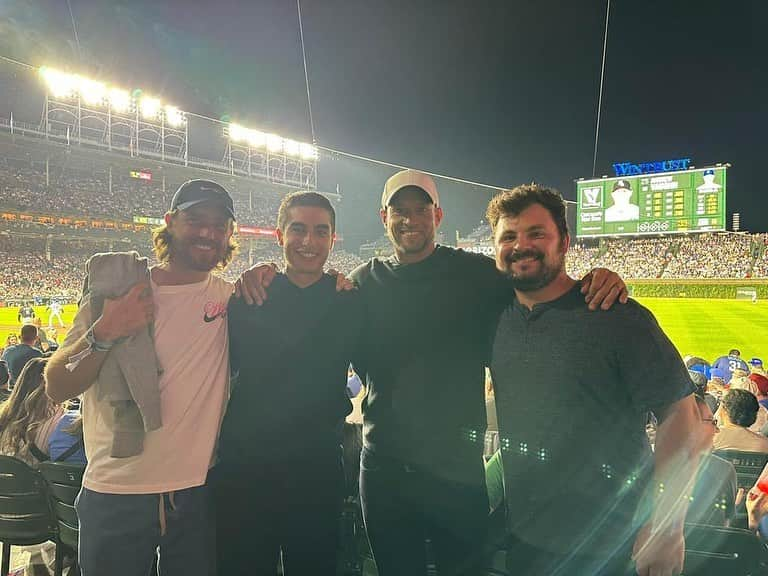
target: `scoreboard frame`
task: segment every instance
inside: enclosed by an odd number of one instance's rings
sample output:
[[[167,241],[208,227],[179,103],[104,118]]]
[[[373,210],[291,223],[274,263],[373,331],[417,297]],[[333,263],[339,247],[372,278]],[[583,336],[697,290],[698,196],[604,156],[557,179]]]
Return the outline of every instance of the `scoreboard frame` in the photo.
[[[580,179],[576,181],[576,238],[586,238],[701,233],[726,231],[727,164],[699,168],[606,178]],[[714,178],[705,179],[705,173],[714,173]],[[686,179],[688,184],[679,182]]]

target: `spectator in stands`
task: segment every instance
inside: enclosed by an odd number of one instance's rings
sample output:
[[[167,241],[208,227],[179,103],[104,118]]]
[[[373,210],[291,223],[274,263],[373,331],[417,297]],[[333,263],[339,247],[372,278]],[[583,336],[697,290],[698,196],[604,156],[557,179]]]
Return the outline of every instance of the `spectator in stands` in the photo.
[[[697,392],[703,396],[709,407],[712,412],[716,412],[719,406],[719,400],[717,394],[717,390],[710,391],[709,387],[711,372],[711,368],[708,362],[700,357],[690,356],[685,356],[684,361],[692,380],[697,388]]]
[[[750,368],[751,373],[759,374],[764,376],[768,376],[764,368],[762,359],[756,357],[752,357],[749,362]]]
[[[0,403],[4,402],[10,395],[10,391],[8,385],[10,376],[6,362],[0,359]]]
[[[741,370],[748,374],[750,369],[744,360],[740,358],[740,351],[737,349],[731,349],[727,356],[722,356],[716,359],[712,364],[712,368],[720,370],[724,375],[723,379],[726,384],[729,384],[735,370]]]
[[[51,461],[65,461],[72,464],[79,464],[84,466],[87,462],[84,449],[82,419],[79,410],[66,410],[62,415],[52,432],[49,441],[49,452]]]
[[[537,185],[525,185],[495,196],[486,211],[494,232],[496,267],[512,282],[515,298],[503,311],[496,330],[491,369],[495,391],[501,441],[514,448],[503,454],[508,515],[507,563],[509,571],[522,574],[625,574],[633,558],[638,574],[680,574],[685,550],[683,527],[688,498],[699,460],[695,430],[701,420],[693,394],[694,386],[679,355],[648,310],[632,300],[604,314],[590,314],[581,297],[581,284],[567,275],[564,264],[570,241],[565,218],[565,203],[557,191]],[[659,421],[654,454],[650,450],[645,429],[647,412],[653,411]],[[644,491],[653,485],[648,512],[639,508]]]
[[[160,546],[159,572],[172,576],[208,575],[213,562],[206,482],[226,399],[229,374],[226,309],[234,286],[210,273],[227,265],[237,247],[232,237],[234,222],[233,201],[225,189],[214,182],[197,180],[184,183],[173,197],[165,222],[153,235],[159,265],[151,268],[132,254],[102,254],[90,259],[86,293],[63,346],[52,356],[48,369],[48,395],[60,401],[82,394],[84,435],[88,461],[77,506],[80,528],[79,557],[84,574],[124,576],[146,575]]]
[[[768,409],[768,377],[757,373],[753,373],[748,377],[757,389],[757,393],[756,396],[760,405],[764,408]]]
[[[36,327],[32,324],[25,324],[20,330],[21,343],[5,349],[3,353],[2,360],[6,362],[10,375],[10,382],[9,386],[12,388],[27,362],[32,359],[41,357],[43,353],[40,349],[36,347],[38,333]]]
[[[718,414],[719,431],[716,435],[714,441],[714,450],[733,450],[768,453],[768,438],[748,430],[755,422],[760,405],[755,395],[745,390],[735,389],[727,392],[724,396]]]
[[[210,477],[214,495],[217,533],[218,570],[220,574],[274,574],[281,558],[286,576],[309,574],[332,576],[336,575],[340,511],[345,488],[339,448],[344,417],[353,409],[346,389],[348,369],[362,334],[362,303],[357,292],[336,293],[337,277],[323,273],[335,236],[335,211],[327,198],[315,192],[296,192],[286,196],[277,214],[277,239],[283,250],[285,273],[277,275],[268,288],[266,301],[260,307],[248,305],[243,299],[233,298],[228,309],[231,368],[239,374],[222,425],[217,465]],[[332,338],[322,332],[329,326],[342,327]]]
[[[12,346],[14,346],[18,344],[18,336],[15,334],[9,334],[6,340],[6,342],[3,350],[4,350]]]
[[[45,331],[42,327],[42,323],[40,318],[36,317],[32,322],[37,329],[37,337],[36,341],[35,346],[39,349],[44,353],[49,351],[51,348],[51,344]]]
[[[0,454],[13,456],[33,466],[49,458],[49,438],[63,412],[62,408],[51,400],[45,393],[45,384],[43,372],[48,359],[42,358],[33,358],[25,365],[8,400],[0,406]]]
[[[735,469],[731,462],[712,454],[714,437],[718,430],[718,423],[703,396],[697,393],[696,400],[701,422],[697,425],[698,445],[701,455],[691,502],[686,518],[686,522],[713,525],[726,526],[734,515],[737,490],[737,477]]]
[[[762,396],[756,383],[741,369],[735,369],[729,385],[729,390],[734,390],[738,389],[745,390],[756,396],[759,401]],[[760,433],[768,423],[768,409],[760,403],[754,424],[748,428],[755,433]]]

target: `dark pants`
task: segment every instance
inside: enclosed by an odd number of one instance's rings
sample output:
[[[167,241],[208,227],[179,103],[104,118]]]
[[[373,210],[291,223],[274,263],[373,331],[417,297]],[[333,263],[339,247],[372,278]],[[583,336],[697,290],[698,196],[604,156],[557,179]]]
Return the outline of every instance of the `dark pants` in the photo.
[[[82,576],[148,576],[159,548],[158,570],[161,576],[207,576],[213,572],[213,547],[209,516],[209,497],[206,486],[174,492],[172,500],[168,495],[162,495],[165,520],[165,534],[161,535],[160,510],[161,494],[131,495],[99,493],[83,488],[77,498],[76,507],[80,525],[78,553]]]
[[[211,472],[210,483],[213,490],[217,537],[217,567],[219,576],[254,575],[275,575],[281,558],[285,576],[333,576],[336,572],[340,511],[343,492],[343,476],[339,454],[334,457],[301,462],[261,462],[257,469],[220,464]]]
[[[506,568],[509,573],[519,576],[568,576],[579,575],[602,576],[636,576],[634,563],[631,559],[631,546],[616,551],[613,555],[592,556],[581,554],[560,554],[544,550],[531,545],[511,535],[506,545]]]
[[[482,559],[482,552],[486,537],[489,508],[487,494],[480,475],[479,482],[472,485],[453,483],[408,466],[377,462],[364,448],[361,465],[360,494],[367,534],[380,576],[425,576],[429,559],[435,563],[438,576],[466,574],[474,574]],[[482,475],[482,463],[478,455],[478,465]]]

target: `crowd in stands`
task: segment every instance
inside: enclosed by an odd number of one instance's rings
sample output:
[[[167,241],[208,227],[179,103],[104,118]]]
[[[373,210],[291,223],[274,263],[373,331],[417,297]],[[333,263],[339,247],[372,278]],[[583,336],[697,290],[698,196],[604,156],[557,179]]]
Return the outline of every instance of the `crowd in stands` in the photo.
[[[131,221],[134,216],[152,217],[159,218],[165,213],[173,193],[183,180],[151,181],[133,178],[122,169],[110,178],[109,172],[102,168],[87,170],[61,166],[49,167],[49,176],[46,184],[45,164],[15,161],[5,158],[0,160],[0,209],[28,212],[41,212],[52,215],[98,218]],[[239,223],[264,227],[272,224],[280,199],[277,193],[254,182],[237,181],[226,184],[234,200]]]

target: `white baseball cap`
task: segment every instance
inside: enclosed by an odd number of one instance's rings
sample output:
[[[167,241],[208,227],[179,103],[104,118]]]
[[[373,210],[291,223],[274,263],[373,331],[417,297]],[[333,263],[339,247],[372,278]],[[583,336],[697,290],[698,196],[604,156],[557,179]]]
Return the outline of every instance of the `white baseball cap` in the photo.
[[[393,198],[402,188],[412,186],[420,188],[428,195],[435,207],[439,207],[439,198],[436,185],[433,179],[425,173],[416,170],[408,169],[399,172],[390,177],[385,184],[382,196],[381,206],[384,211]]]

